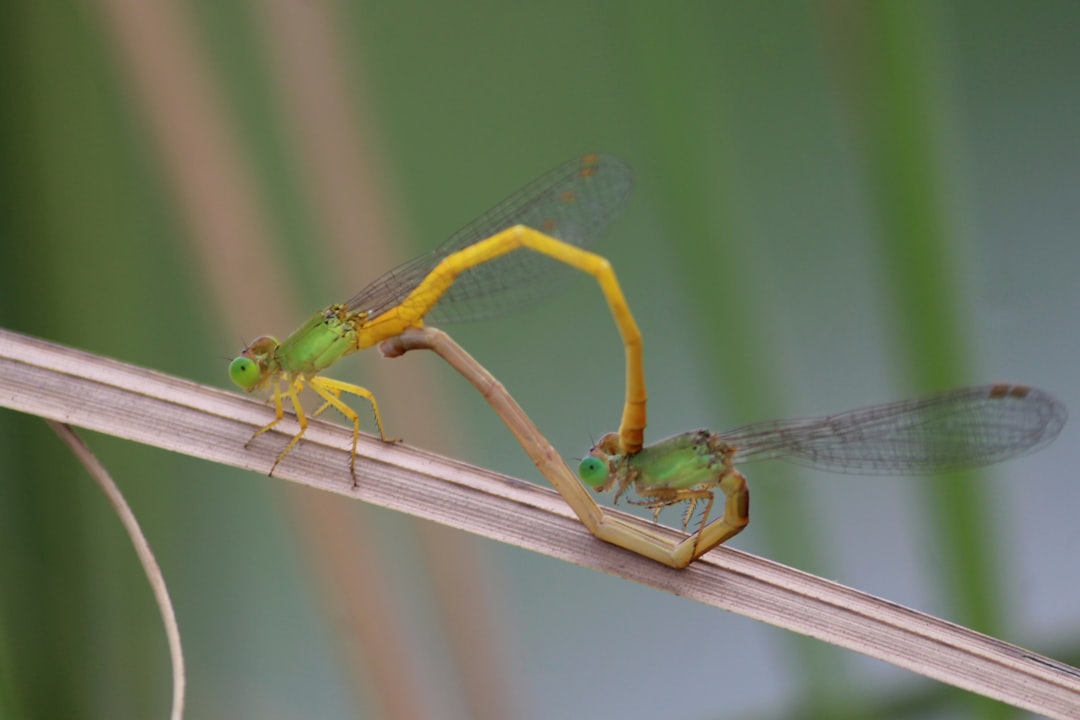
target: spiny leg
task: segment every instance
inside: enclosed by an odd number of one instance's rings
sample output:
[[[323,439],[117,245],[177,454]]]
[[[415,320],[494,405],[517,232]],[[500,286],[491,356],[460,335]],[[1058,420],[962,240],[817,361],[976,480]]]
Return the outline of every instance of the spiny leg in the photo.
[[[613,504],[617,504],[619,500],[630,486],[637,480],[639,473],[635,468],[627,468],[625,472],[621,473],[618,479],[618,485],[613,500]],[[610,486],[610,479],[608,486],[600,489],[606,491]],[[629,501],[633,504],[633,501]]]
[[[359,415],[340,399],[341,393],[344,392],[364,398],[370,402],[380,437],[383,442],[396,442],[397,439],[387,438],[385,432],[377,402],[373,394],[365,388],[352,384],[323,377],[313,377],[308,379],[308,383],[326,402],[316,411],[315,416],[332,406],[353,423],[353,439],[349,465],[354,487],[358,485],[355,470],[355,464],[360,426]]]
[[[743,530],[749,524],[749,492],[745,477],[735,469],[729,468],[721,475],[718,486],[725,495],[725,503],[723,513],[716,521],[706,526],[703,517],[702,525],[697,534],[693,556],[696,559],[713,548],[729,540]]]
[[[336,407],[329,401],[324,401],[322,405],[311,414],[312,419],[320,416],[323,412],[332,407]],[[336,388],[324,388],[336,398],[340,400],[341,396],[341,389],[334,387]],[[378,419],[373,411],[373,417],[376,417],[377,422],[377,426],[379,418]]]
[[[273,394],[273,401],[275,412],[275,419],[255,432],[243,446],[246,450],[256,438],[276,426],[284,418],[284,411],[282,403],[282,396],[279,381],[275,380],[273,382],[274,391]]]
[[[619,431],[619,451],[624,454],[634,454],[641,450],[646,419],[647,396],[644,377],[641,335],[610,263],[604,258],[526,226],[519,225],[504,230],[489,238],[452,254],[442,260],[399,306],[372,321],[365,329],[375,330],[380,322],[387,321],[386,330],[365,339],[366,344],[374,344],[403,331],[406,327],[418,325],[461,273],[513,251],[527,248],[592,275],[597,281],[607,301],[622,339],[626,355],[626,392],[623,413]]]
[[[278,465],[297,444],[306,431],[308,425],[307,420],[298,396],[304,385],[303,379],[298,377],[290,383],[285,396],[289,398],[298,422],[299,430],[293,437],[281,453],[276,458],[268,474],[271,476]],[[281,418],[283,411],[281,400],[281,394],[277,386],[275,386],[275,409],[279,416],[272,423],[256,432],[253,438],[276,424]]]
[[[357,385],[319,376],[308,379],[309,385],[323,396],[326,401],[315,414],[320,413],[328,407],[333,406],[348,417],[344,410],[352,411],[340,398],[342,392],[358,396],[368,401],[371,405],[373,416],[383,442],[398,442],[397,438],[388,438],[385,433],[380,411],[374,395],[367,389]]]
[[[642,500],[631,500],[632,504],[653,508],[655,521],[662,508],[685,501],[689,503],[683,519],[683,530],[687,527],[698,502],[704,499],[706,503],[694,543],[693,557],[697,558],[709,550],[727,541],[743,530],[749,522],[749,495],[744,476],[734,469],[726,469],[716,484],[726,496],[723,515],[712,523],[707,525],[715,499],[714,491],[706,489],[657,489],[639,492]]]
[[[683,529],[685,532],[687,528],[700,499],[702,499],[698,497],[687,498],[687,506],[683,518]],[[708,496],[700,525],[699,530],[704,527],[710,514],[715,497],[714,493],[708,491]]]
[[[651,508],[654,512],[654,522],[658,517],[659,513],[663,508],[683,502],[689,502],[689,507],[684,515],[683,530],[688,524],[692,513],[698,501],[703,500],[707,502],[703,516],[702,523],[702,528],[708,517],[713,503],[714,495],[712,491],[707,489],[673,488],[662,488],[644,489],[636,488],[641,500],[629,499],[630,504]]]

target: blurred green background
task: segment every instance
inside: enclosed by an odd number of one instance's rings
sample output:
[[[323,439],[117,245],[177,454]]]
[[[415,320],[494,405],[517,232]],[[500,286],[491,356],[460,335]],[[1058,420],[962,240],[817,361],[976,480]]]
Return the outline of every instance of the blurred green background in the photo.
[[[286,334],[315,308],[347,297],[387,268],[426,249],[540,173],[584,151],[616,152],[637,169],[636,198],[599,249],[613,261],[645,337],[652,440],[686,429],[846,409],[955,385],[1011,380],[1047,388],[1077,410],[1080,190],[1080,4],[1070,1],[668,3],[618,1],[431,3],[60,0],[0,4],[0,322],[5,327],[224,387],[228,359],[255,334]],[[585,718],[1012,717],[1020,714],[860,656],[603,575],[255,475],[99,436],[87,436],[131,501],[162,564],[176,607],[188,662],[190,718]],[[1080,664],[1079,431],[1071,425],[1047,451],[988,471],[933,479],[861,479],[766,465],[748,468],[754,522],[733,544],[1070,662]],[[104,500],[40,419],[0,412],[0,718],[161,718],[169,704],[168,658],[159,619],[132,550]],[[582,278],[550,302],[514,317],[451,328],[456,338],[501,379],[562,454],[573,459],[619,420],[623,352],[596,287]],[[385,361],[368,352],[333,370],[377,393],[389,431],[409,442],[537,482],[544,482],[486,405],[432,356]]]

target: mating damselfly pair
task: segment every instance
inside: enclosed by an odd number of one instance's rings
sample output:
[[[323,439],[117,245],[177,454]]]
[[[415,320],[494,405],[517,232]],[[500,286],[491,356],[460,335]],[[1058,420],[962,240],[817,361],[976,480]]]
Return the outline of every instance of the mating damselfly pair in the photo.
[[[360,418],[341,398],[345,393],[369,400],[381,439],[388,440],[376,400],[368,389],[319,375],[345,355],[394,339],[428,321],[443,323],[480,319],[524,307],[549,294],[569,268],[593,275],[605,296],[625,346],[627,378],[619,432],[604,435],[578,468],[583,482],[600,491],[616,489],[616,500],[632,488],[638,497],[631,501],[658,511],[670,505],[687,502],[684,529],[698,503],[705,502],[699,535],[711,527],[707,546],[695,547],[694,557],[739,532],[748,522],[749,494],[737,464],[763,459],[782,459],[830,470],[876,474],[914,474],[993,463],[1029,452],[1051,441],[1062,430],[1067,414],[1063,405],[1047,393],[1018,385],[989,385],[948,390],[922,398],[878,405],[829,416],[758,423],[727,432],[691,431],[643,447],[646,397],[640,332],[608,260],[588,250],[624,208],[632,190],[632,175],[624,163],[611,155],[589,154],[560,165],[486,212],[431,251],[385,273],[346,302],[321,309],[282,342],[266,335],[250,343],[230,365],[230,378],[244,390],[268,389],[272,394],[276,418],[253,434],[252,441],[281,422],[286,398],[294,409],[300,429],[273,462],[271,473],[303,437],[308,422],[297,395],[308,385],[324,401],[312,416],[334,407],[353,423],[353,438],[349,466],[354,485]],[[725,510],[714,526],[707,525],[716,489],[726,494]]]

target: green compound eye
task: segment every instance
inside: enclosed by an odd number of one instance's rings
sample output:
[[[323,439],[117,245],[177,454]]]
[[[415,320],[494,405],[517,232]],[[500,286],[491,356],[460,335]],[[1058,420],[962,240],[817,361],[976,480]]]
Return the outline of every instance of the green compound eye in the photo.
[[[238,356],[229,364],[229,376],[234,383],[241,388],[247,390],[251,390],[257,386],[260,380],[261,373],[257,364],[254,360],[244,356]]]
[[[580,464],[578,469],[579,475],[583,482],[592,487],[597,488],[603,485],[606,481],[608,477],[608,467],[606,463],[597,457],[590,456],[583,459]]]

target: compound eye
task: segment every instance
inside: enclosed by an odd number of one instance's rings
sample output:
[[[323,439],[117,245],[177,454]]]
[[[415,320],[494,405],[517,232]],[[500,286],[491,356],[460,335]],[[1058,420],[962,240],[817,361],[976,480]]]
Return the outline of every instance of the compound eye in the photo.
[[[261,379],[261,372],[257,363],[249,357],[243,356],[238,356],[229,364],[229,376],[234,383],[241,388],[249,391],[255,388],[259,383]]]
[[[600,487],[607,481],[608,475],[608,465],[598,457],[590,456],[583,459],[580,464],[578,470],[581,480],[586,484],[594,488]]]

